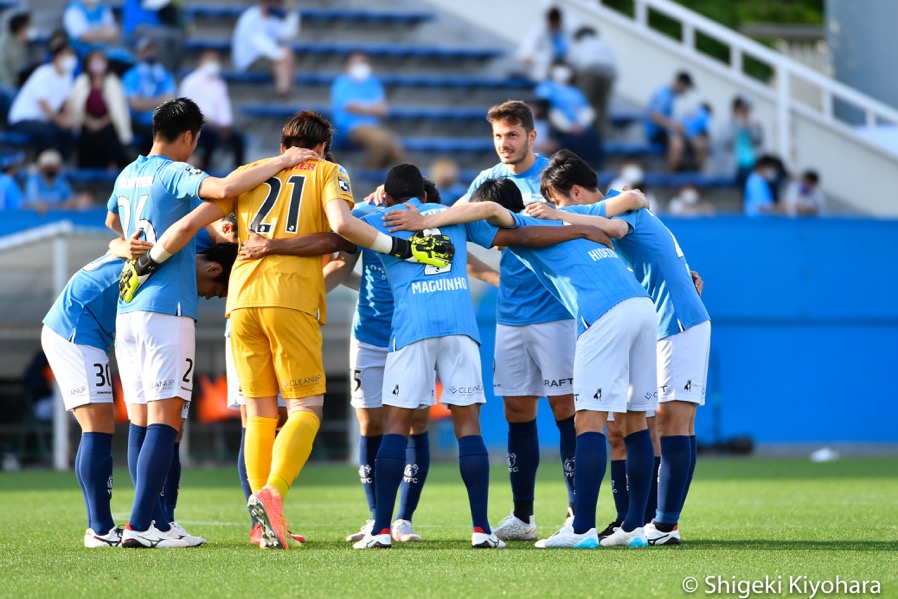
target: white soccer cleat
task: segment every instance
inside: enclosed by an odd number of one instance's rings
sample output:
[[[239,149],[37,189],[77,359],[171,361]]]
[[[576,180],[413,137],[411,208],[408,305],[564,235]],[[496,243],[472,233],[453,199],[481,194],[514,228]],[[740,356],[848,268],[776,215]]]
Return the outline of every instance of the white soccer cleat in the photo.
[[[563,527],[573,527],[574,513],[571,507],[567,507],[567,515],[563,525]]]
[[[648,542],[643,527],[639,527],[629,532],[625,532],[622,527],[616,528],[612,534],[604,538],[600,542],[602,547],[627,546],[625,547],[639,548],[648,547]]]
[[[649,546],[668,545],[681,545],[681,537],[677,526],[670,532],[663,532],[657,529],[653,520],[644,526],[644,533]]]
[[[352,534],[346,537],[346,541],[351,542],[356,542],[361,540],[367,535],[372,533],[374,523],[374,519],[370,519],[366,521],[366,522],[357,533]]]
[[[109,532],[103,535],[99,535],[91,528],[87,529],[84,536],[84,546],[87,548],[114,547],[121,545],[122,529],[114,526]]]
[[[391,535],[393,540],[399,542],[420,542],[423,540],[421,536],[416,533],[413,528],[412,524],[409,520],[398,519],[391,525]]]
[[[510,515],[502,520],[493,530],[494,534],[500,539],[507,541],[533,541],[538,539],[537,529],[534,516],[530,515],[529,523],[517,518],[512,510]]]
[[[486,534],[480,529],[476,527],[472,535],[472,539],[471,543],[473,548],[492,549],[501,549],[505,548],[505,543],[497,537],[495,533]]]
[[[206,544],[207,542],[204,538],[189,534],[181,525],[174,521],[170,523],[171,529],[187,542],[187,547],[197,547]]]
[[[145,531],[135,531],[130,529],[130,525],[126,525],[122,535],[121,547],[128,548],[184,548],[189,547],[187,543],[178,533],[173,530],[163,532],[155,527],[155,522],[152,522],[149,528]]]
[[[353,544],[353,549],[390,549],[392,546],[392,541],[390,533],[386,532],[375,535],[368,533],[360,540]]]
[[[599,543],[595,528],[590,529],[585,533],[579,534],[575,533],[572,526],[566,525],[548,538],[537,541],[534,545],[538,548],[564,548],[587,549],[594,549],[598,547]]]

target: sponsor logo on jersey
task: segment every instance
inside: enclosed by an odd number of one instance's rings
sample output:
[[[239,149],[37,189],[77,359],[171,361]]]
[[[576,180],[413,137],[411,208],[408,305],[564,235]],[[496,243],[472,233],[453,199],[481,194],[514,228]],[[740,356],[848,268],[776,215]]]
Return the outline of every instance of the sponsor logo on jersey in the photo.
[[[197,176],[205,174],[203,170],[191,165],[187,165],[186,169],[185,169],[188,173],[192,175]]]
[[[689,380],[687,380],[687,382],[684,386],[684,391],[688,391],[687,392],[691,391],[692,387],[692,383],[691,379]]]
[[[75,388],[71,389],[68,393],[69,397],[72,397],[84,395],[87,391],[87,386],[82,386]]]
[[[372,469],[370,465],[366,464],[360,466],[358,471],[361,483],[364,484],[369,484],[373,483],[373,479],[371,476]]]
[[[316,375],[294,379],[287,380],[282,383],[283,388],[287,389],[293,387],[301,387],[311,385],[320,382],[322,378],[322,374],[316,374]]]
[[[551,380],[544,380],[544,386],[551,388],[560,387],[568,385],[572,385],[572,378],[561,378],[563,379]]]
[[[392,395],[398,397],[399,393],[399,386],[400,385],[396,384],[392,392]]]
[[[150,384],[150,388],[157,390],[164,389],[168,389],[172,387],[174,383],[173,379],[162,381],[155,381]]]
[[[464,395],[468,395],[483,394],[483,387],[482,385],[459,387],[453,385],[448,387],[448,391],[453,394]]]
[[[351,189],[349,180],[343,177],[337,176],[337,180],[340,191],[346,194],[351,194]]]
[[[597,401],[601,401],[602,397],[602,390],[600,387],[596,392],[593,397],[593,399]]]
[[[417,483],[418,481],[417,475],[419,470],[418,464],[407,464],[404,471],[403,481],[407,483]]]
[[[512,453],[508,453],[506,457],[507,465],[509,473],[518,472],[519,469],[516,465],[516,454]]]
[[[575,458],[568,458],[563,461],[563,469],[566,477],[571,478],[574,476]]]

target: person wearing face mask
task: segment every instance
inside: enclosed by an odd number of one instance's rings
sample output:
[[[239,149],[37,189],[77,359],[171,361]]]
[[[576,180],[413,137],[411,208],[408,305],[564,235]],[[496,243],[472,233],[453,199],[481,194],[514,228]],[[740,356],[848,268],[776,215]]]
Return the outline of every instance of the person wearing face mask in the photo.
[[[790,216],[811,216],[820,215],[824,210],[826,198],[819,186],[819,174],[813,170],[807,170],[802,173],[801,179],[790,182],[786,189],[784,200],[784,210]]]
[[[557,59],[549,70],[550,78],[536,86],[535,95],[549,103],[549,122],[560,147],[569,149],[579,155],[594,168],[599,168],[602,161],[602,145],[596,125],[596,114],[583,92],[573,84],[574,70],[570,65]]]
[[[370,61],[366,53],[356,52],[351,54],[347,60],[345,73],[337,77],[331,86],[331,109],[334,123],[340,135],[345,136],[351,143],[364,149],[366,168],[373,169],[382,169],[403,162],[405,154],[400,139],[383,125],[383,119],[387,116],[388,110],[384,89],[380,81],[373,75]]]
[[[95,50],[86,55],[85,70],[76,80],[69,108],[73,123],[80,131],[78,143],[78,168],[123,168],[130,160],[125,148],[130,144],[133,138],[129,109],[123,86],[119,78],[110,71],[108,58],[102,50]]]
[[[770,155],[763,155],[757,161],[751,173],[747,178],[743,198],[745,215],[755,217],[760,215],[776,213],[775,197],[772,186],[776,184],[778,178],[780,161],[775,157]]]
[[[654,212],[658,212],[658,206],[656,197],[649,187],[645,182],[645,175],[643,164],[637,159],[631,158],[624,161],[621,166],[618,176],[613,179],[609,185],[608,189],[608,193],[614,190],[620,192],[627,188],[641,191],[645,196],[649,203],[649,209]]]
[[[198,146],[199,160],[194,161],[197,167],[209,170],[215,149],[221,147],[230,148],[233,153],[234,169],[244,164],[245,140],[243,134],[233,128],[233,114],[226,82],[221,76],[221,57],[216,51],[206,51],[201,55],[196,69],[185,77],[179,87],[178,95],[192,99],[204,113],[206,121]]]
[[[243,72],[271,72],[275,81],[275,89],[278,94],[284,96],[288,94],[293,83],[295,59],[290,43],[296,38],[299,32],[300,18],[297,10],[289,10],[285,0],[261,0],[258,4],[247,9],[240,15],[234,30],[232,41],[232,60],[237,70]]]
[[[125,0],[123,8],[123,28],[126,39],[130,44],[139,44],[141,39],[149,39],[156,45],[158,59],[169,72],[178,72],[183,53],[185,37],[181,7],[182,2],[175,0]]]
[[[131,111],[132,125],[134,132],[139,138],[140,153],[146,155],[152,145],[153,134],[152,119],[153,110],[160,104],[175,97],[176,86],[175,79],[159,61],[158,47],[155,42],[145,38],[138,43],[138,63],[126,72],[123,78],[124,91]]]
[[[83,58],[91,50],[117,44],[120,40],[121,34],[112,11],[108,5],[98,0],[71,0],[63,14],[63,26],[77,54]]]
[[[66,210],[89,207],[92,202],[92,197],[86,193],[76,193],[65,176],[60,172],[62,167],[62,158],[56,150],[49,149],[42,152],[38,157],[36,163],[37,170],[30,174],[25,184],[25,202],[21,208],[37,210],[41,215],[49,209],[58,210]]]
[[[672,83],[662,86],[656,90],[649,102],[645,120],[645,132],[648,143],[659,144],[665,146],[667,169],[673,172],[679,169],[686,146],[684,136],[685,128],[682,122],[675,118],[675,100],[694,87],[694,83],[690,74],[685,71],[681,71],[676,74]]]
[[[671,199],[668,205],[668,211],[671,216],[709,216],[715,213],[713,205],[707,202],[701,200],[699,191],[694,185],[687,184],[680,189],[677,196]]]
[[[572,27],[566,23],[561,10],[556,7],[552,7],[545,14],[545,21],[534,28],[518,49],[517,58],[527,70],[529,78],[536,83],[545,80],[550,73],[551,65],[558,60],[570,60],[573,43]]]
[[[67,43],[59,43],[49,48],[52,59],[48,64],[40,65],[26,81],[10,108],[8,120],[10,130],[27,134],[31,137],[34,150],[38,153],[46,149],[55,148],[60,152],[64,160],[68,159],[72,149],[74,139],[72,131],[73,126],[66,107],[72,91],[73,83],[73,74],[78,62],[72,49]]]

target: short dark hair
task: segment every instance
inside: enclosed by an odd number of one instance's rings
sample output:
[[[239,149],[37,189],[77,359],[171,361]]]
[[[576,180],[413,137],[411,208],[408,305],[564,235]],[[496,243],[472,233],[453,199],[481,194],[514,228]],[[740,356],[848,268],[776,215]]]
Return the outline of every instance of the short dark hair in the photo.
[[[61,53],[67,50],[71,50],[72,48],[67,39],[58,39],[49,44],[49,52],[52,58],[56,58]]]
[[[296,147],[311,149],[323,143],[327,146],[331,144],[334,133],[334,129],[329,121],[317,112],[311,111],[302,111],[297,113],[282,126],[281,143],[285,148]]]
[[[183,133],[189,131],[196,134],[200,131],[205,121],[205,117],[197,104],[188,98],[182,97],[168,100],[157,106],[153,112],[152,121],[154,138],[166,142],[173,142]]]
[[[802,176],[802,179],[809,181],[815,185],[819,183],[819,174],[814,170],[810,169],[805,171]]]
[[[547,11],[546,16],[548,22],[553,25],[557,25],[561,24],[562,20],[562,14],[560,9],[556,7],[552,7]]]
[[[598,191],[598,179],[596,173],[589,164],[570,150],[564,149],[555,153],[541,175],[541,193],[546,198],[550,197],[550,188],[565,195],[569,194],[572,187],[577,185],[589,191]]]
[[[207,261],[217,263],[222,267],[222,272],[213,280],[218,283],[228,284],[229,279],[233,265],[236,260],[238,252],[238,243],[219,243],[213,245],[207,250],[201,254]]]
[[[419,169],[414,164],[404,163],[394,167],[389,171],[384,184],[384,192],[393,198],[396,203],[403,202],[412,198],[424,199],[425,185],[424,178]]]
[[[491,107],[487,114],[487,119],[491,124],[500,121],[508,122],[513,125],[521,125],[527,133],[534,130],[534,121],[532,112],[529,106],[522,101],[516,100],[510,100],[501,104]]]
[[[441,204],[442,202],[440,193],[434,181],[426,178],[424,180],[424,191],[426,195],[426,202],[428,203]]]
[[[677,83],[679,83],[689,88],[693,88],[694,86],[693,80],[689,72],[685,71],[679,71],[676,75],[675,79]]]
[[[474,193],[471,198],[471,202],[494,202],[515,213],[521,212],[524,208],[523,198],[520,190],[512,180],[505,177],[494,179],[488,179],[481,184]]]
[[[11,17],[8,24],[9,30],[14,36],[25,28],[31,20],[31,15],[27,12],[23,12],[15,14]]]

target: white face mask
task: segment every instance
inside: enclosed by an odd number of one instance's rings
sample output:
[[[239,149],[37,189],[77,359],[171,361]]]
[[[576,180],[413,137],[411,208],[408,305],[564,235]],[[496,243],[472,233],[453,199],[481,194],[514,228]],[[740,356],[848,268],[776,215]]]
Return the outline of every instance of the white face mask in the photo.
[[[560,84],[566,84],[571,81],[573,74],[572,70],[568,67],[559,65],[551,68],[551,76],[552,80]]]
[[[29,41],[36,41],[39,36],[39,31],[35,27],[31,26],[26,31],[25,37]]]
[[[72,73],[77,66],[78,62],[77,58],[73,55],[70,54],[63,57],[60,62],[60,68],[66,73]]]
[[[362,81],[370,77],[372,73],[372,67],[367,62],[361,62],[352,65],[348,70],[348,74],[354,81]]]
[[[221,64],[218,62],[208,62],[203,64],[201,68],[204,73],[210,77],[216,77],[220,74],[221,70]]]
[[[695,189],[690,188],[683,190],[680,194],[680,198],[683,203],[692,205],[697,203],[699,198],[698,193]]]
[[[642,183],[644,174],[642,169],[638,166],[632,165],[627,165],[622,168],[621,173],[621,178],[627,183],[631,185]]]

